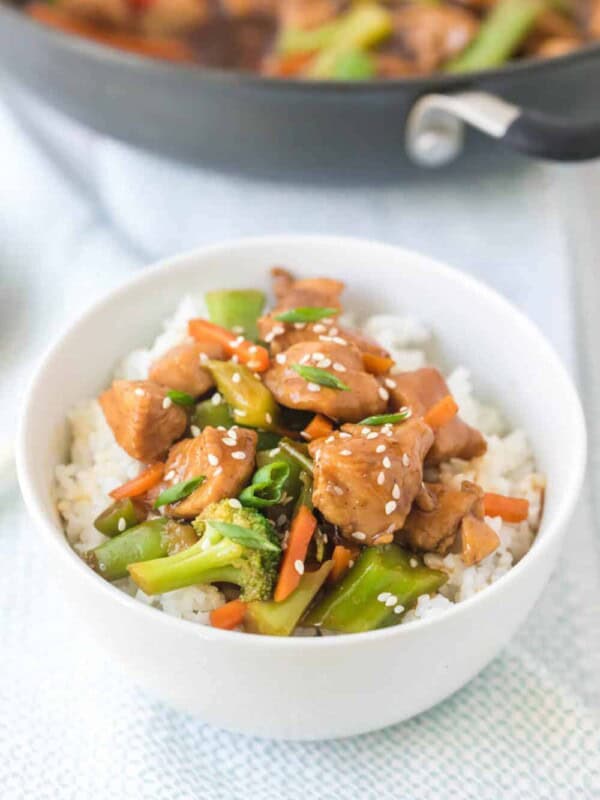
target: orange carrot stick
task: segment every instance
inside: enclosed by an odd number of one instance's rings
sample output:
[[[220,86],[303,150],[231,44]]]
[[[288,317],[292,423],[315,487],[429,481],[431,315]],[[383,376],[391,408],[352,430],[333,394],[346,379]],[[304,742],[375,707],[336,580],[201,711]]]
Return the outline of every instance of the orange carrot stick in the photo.
[[[333,424],[324,416],[320,414],[316,414],[311,421],[302,432],[303,438],[311,440],[327,436],[333,431]]]
[[[516,523],[526,520],[529,514],[529,501],[522,498],[515,498],[493,493],[486,493],[483,498],[485,515],[493,517],[498,516],[507,522]]]
[[[221,344],[230,356],[237,355],[239,362],[245,364],[255,372],[264,372],[269,366],[270,360],[268,351],[263,347],[241,337],[222,327],[203,319],[193,319],[188,322],[188,333],[197,341],[212,341]]]
[[[165,464],[161,462],[157,462],[144,469],[138,476],[116,488],[110,492],[110,496],[116,500],[139,496],[146,493],[160,482],[164,473]]]
[[[159,37],[147,37],[120,31],[106,29],[70,14],[64,12],[45,3],[33,2],[26,6],[26,13],[38,22],[57,30],[91,39],[102,44],[149,57],[159,58],[176,62],[189,62],[194,60],[194,53],[187,45],[175,39]]]
[[[286,599],[297,587],[304,570],[304,562],[310,541],[316,528],[317,522],[309,507],[302,505],[293,520],[286,549],[282,561],[277,585],[274,594],[275,601],[280,602]]]
[[[247,607],[246,603],[238,599],[226,603],[222,606],[210,612],[210,621],[212,626],[218,628],[225,630],[231,630],[241,624],[245,615]]]
[[[268,60],[265,66],[265,73],[271,76],[284,78],[296,76],[302,73],[314,56],[314,52],[299,52],[290,54],[277,56]]]
[[[337,545],[334,549],[332,555],[332,567],[327,580],[332,583],[337,583],[346,572],[354,555],[352,550],[341,545]]]
[[[453,419],[458,412],[459,408],[454,399],[451,395],[447,395],[436,403],[425,413],[424,418],[425,423],[435,430]]]
[[[363,353],[362,358],[364,368],[368,372],[375,375],[382,375],[387,373],[395,363],[391,358],[380,356],[370,353]]]

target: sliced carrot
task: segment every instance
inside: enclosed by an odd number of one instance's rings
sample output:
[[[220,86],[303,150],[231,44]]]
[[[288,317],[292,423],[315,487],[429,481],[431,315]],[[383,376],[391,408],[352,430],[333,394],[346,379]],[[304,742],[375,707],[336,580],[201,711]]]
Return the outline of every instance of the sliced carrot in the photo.
[[[270,76],[283,78],[296,76],[301,74],[308,65],[314,56],[314,52],[300,52],[277,56],[269,61],[266,66],[266,71]]]
[[[516,523],[526,520],[529,514],[529,501],[522,498],[515,498],[493,493],[486,493],[483,498],[485,515],[493,517],[498,516],[507,522]]]
[[[316,414],[311,421],[302,432],[303,438],[311,440],[328,436],[333,430],[333,425],[329,419],[320,414]]]
[[[454,399],[451,395],[447,395],[436,403],[425,413],[424,418],[425,423],[435,430],[453,419],[458,412],[459,408]]]
[[[387,373],[394,366],[395,362],[390,358],[369,353],[363,353],[362,356],[363,365],[366,371],[375,375],[382,375]]]
[[[222,606],[210,612],[210,621],[212,626],[218,628],[226,630],[231,630],[241,624],[244,618],[247,608],[247,604],[239,599],[235,599],[226,603]]]
[[[286,599],[297,587],[300,581],[309,544],[317,525],[316,519],[307,506],[302,505],[293,520],[286,549],[282,561],[278,581],[274,594],[275,601],[280,602]],[[298,571],[298,561],[302,564],[301,571]]]
[[[354,555],[352,550],[341,545],[337,545],[334,549],[332,555],[332,560],[333,564],[330,572],[328,576],[328,581],[332,583],[337,583],[346,572]]]
[[[105,45],[146,56],[177,62],[189,62],[194,60],[194,53],[188,46],[179,40],[163,37],[147,37],[125,32],[106,29],[62,11],[46,3],[34,2],[26,5],[26,13],[38,22],[61,31],[91,39]]]
[[[263,347],[241,337],[222,327],[203,319],[193,319],[188,322],[188,332],[196,341],[203,342],[209,341],[216,342],[222,345],[230,356],[237,355],[239,361],[255,372],[264,372],[269,366],[270,360],[268,351]]]
[[[163,476],[165,466],[163,462],[157,462],[144,469],[138,476],[116,488],[110,492],[110,496],[116,500],[133,497],[137,497],[144,494],[158,484],[161,480]]]

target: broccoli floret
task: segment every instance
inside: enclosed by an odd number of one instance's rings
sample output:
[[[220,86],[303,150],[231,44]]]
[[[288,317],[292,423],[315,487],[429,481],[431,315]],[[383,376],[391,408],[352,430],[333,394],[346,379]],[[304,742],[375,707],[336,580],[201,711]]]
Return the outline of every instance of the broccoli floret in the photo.
[[[182,552],[172,556],[130,565],[128,569],[135,583],[148,595],[159,594],[190,585],[224,582],[240,586],[240,598],[245,601],[264,600],[271,597],[277,573],[281,550],[277,535],[271,523],[255,509],[237,507],[236,501],[223,500],[208,506],[192,524],[200,538],[198,542]]]

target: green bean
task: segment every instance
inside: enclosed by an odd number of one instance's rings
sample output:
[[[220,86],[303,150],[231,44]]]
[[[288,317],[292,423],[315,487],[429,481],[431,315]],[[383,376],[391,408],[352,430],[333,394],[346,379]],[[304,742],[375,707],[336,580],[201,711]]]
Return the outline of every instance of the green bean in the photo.
[[[131,498],[124,498],[115,502],[108,507],[95,519],[94,524],[95,528],[106,536],[115,536],[129,529],[143,521],[146,515],[145,511],[140,504],[136,504]]]

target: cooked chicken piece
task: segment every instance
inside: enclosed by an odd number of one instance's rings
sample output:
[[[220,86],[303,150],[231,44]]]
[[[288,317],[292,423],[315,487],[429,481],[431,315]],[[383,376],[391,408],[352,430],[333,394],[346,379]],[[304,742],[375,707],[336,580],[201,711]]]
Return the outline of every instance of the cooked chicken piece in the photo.
[[[208,505],[228,497],[236,498],[253,473],[255,465],[257,434],[252,430],[234,427],[225,431],[206,426],[198,437],[185,439],[174,445],[170,450],[165,467],[165,477],[171,486],[203,475],[205,480],[192,494],[177,503],[165,507],[165,514],[181,518],[194,518]]]
[[[128,0],[60,0],[60,10],[73,14],[97,23],[121,28],[126,27],[133,22],[134,17]]]
[[[337,280],[326,278],[312,278],[296,280],[291,273],[281,267],[276,267],[271,270],[273,282],[273,289],[277,302],[275,311],[279,312],[300,307],[326,307],[341,308],[340,296],[344,288],[344,284]]]
[[[396,409],[402,406],[409,406],[414,414],[421,416],[440,400],[450,393],[447,385],[441,373],[436,368],[429,367],[410,372],[406,372],[395,375],[385,384],[390,388],[391,402]],[[426,458],[427,465],[435,465],[454,457],[467,460],[483,455],[487,448],[486,442],[481,433],[464,422],[456,415],[453,419],[435,431],[435,441]],[[393,388],[392,383],[397,384]]]
[[[279,403],[290,408],[318,412],[337,420],[355,422],[371,415],[383,413],[387,406],[387,391],[381,388],[374,376],[365,372],[360,352],[352,343],[341,344],[330,342],[315,341],[296,344],[275,358],[270,368],[264,375],[264,382]],[[314,383],[302,377],[291,367],[296,364],[316,367],[325,371],[341,381],[349,390],[331,388]]]
[[[311,442],[309,450],[314,460],[314,476],[313,503],[330,523],[337,525],[348,540],[365,544],[383,544],[391,542],[394,532],[402,528],[414,499],[421,490],[423,473],[423,459],[433,441],[433,431],[420,419],[412,419],[400,425],[372,426],[344,425],[341,430],[325,438]]]
[[[208,0],[152,0],[152,2],[145,4],[139,18],[139,25],[144,32],[153,35],[163,35],[167,36],[180,35],[193,30],[203,24],[208,18],[210,14],[210,5]]]
[[[141,461],[151,461],[166,451],[174,441],[182,436],[187,426],[187,415],[181,407],[174,404],[167,398],[167,389],[152,381],[132,381],[118,380],[113,382],[111,388],[100,394],[99,401],[106,419],[114,434],[116,441],[130,456]]]
[[[421,500],[417,500],[406,520],[400,535],[403,543],[415,551],[434,552],[445,556],[450,551],[461,552],[466,564],[476,563],[496,549],[500,543],[499,536],[484,522],[483,491],[476,485],[464,480],[460,491],[438,483],[427,484],[428,503],[424,504]]]
[[[271,354],[276,355],[301,342],[312,342],[330,341],[335,337],[340,337],[346,341],[351,342],[362,352],[369,353],[380,356],[387,356],[388,352],[376,342],[368,337],[340,326],[333,320],[328,318],[317,323],[285,323],[277,320],[271,316],[265,316],[258,320],[259,337],[269,344]]]
[[[394,12],[394,40],[392,47],[397,43],[401,47],[402,53],[411,56],[419,72],[427,73],[435,70],[445,62],[465,49],[477,32],[479,25],[477,18],[467,10],[447,5],[440,6],[424,4],[402,6]]]
[[[543,39],[536,45],[527,48],[527,52],[540,58],[553,58],[561,56],[573,51],[581,47],[583,43],[581,39],[577,37],[566,37],[554,36]]]
[[[174,390],[185,392],[195,397],[201,396],[215,385],[210,371],[201,365],[206,358],[223,360],[226,356],[222,346],[217,343],[200,343],[195,342],[178,345],[168,351],[150,367],[149,378],[155,382]]]
[[[308,29],[320,26],[334,19],[339,10],[339,4],[333,0],[282,0],[279,4],[279,22],[283,27],[295,29]]]
[[[221,5],[225,13],[233,17],[244,17],[254,15],[262,16],[263,15],[271,15],[275,14],[277,4],[276,0],[221,0]]]

